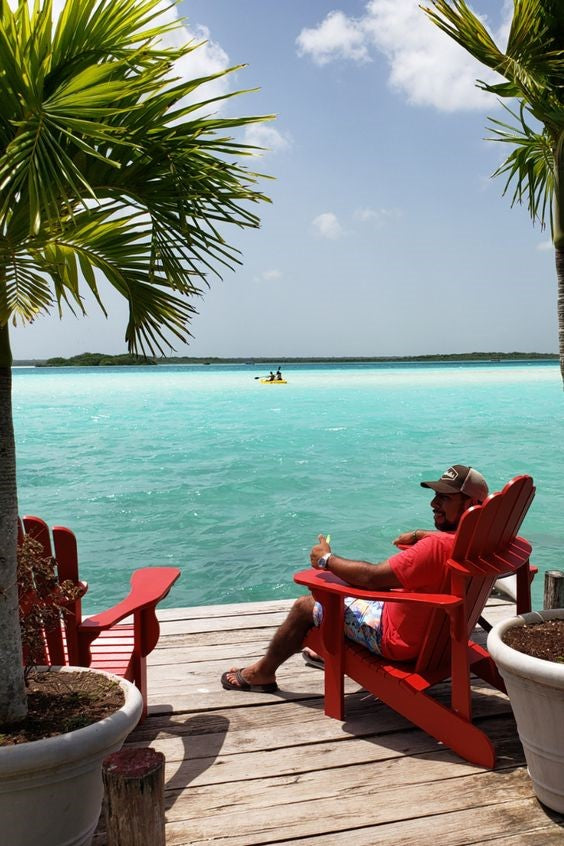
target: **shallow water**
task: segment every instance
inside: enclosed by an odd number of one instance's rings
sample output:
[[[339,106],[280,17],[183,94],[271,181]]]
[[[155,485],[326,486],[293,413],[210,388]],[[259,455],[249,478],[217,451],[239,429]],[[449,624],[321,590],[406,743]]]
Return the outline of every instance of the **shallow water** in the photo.
[[[347,556],[381,561],[395,550],[390,541],[402,530],[430,526],[429,493],[418,486],[421,479],[436,478],[451,463],[467,463],[481,470],[494,490],[520,472],[533,474],[538,493],[521,532],[534,544],[534,561],[543,571],[564,566],[564,459],[561,448],[563,399],[557,364],[498,363],[473,365],[297,365],[284,368],[288,385],[262,385],[254,378],[265,371],[254,366],[161,366],[153,368],[21,368],[14,370],[14,414],[17,440],[20,513],[39,514],[51,524],[70,525],[78,536],[82,575],[90,582],[86,610],[101,610],[123,596],[131,570],[144,565],[175,564],[184,571],[165,604],[183,606],[292,597],[301,591],[292,583],[292,572],[308,564],[308,551],[320,532],[331,532],[333,549]],[[535,606],[542,606],[542,578],[536,577]]]

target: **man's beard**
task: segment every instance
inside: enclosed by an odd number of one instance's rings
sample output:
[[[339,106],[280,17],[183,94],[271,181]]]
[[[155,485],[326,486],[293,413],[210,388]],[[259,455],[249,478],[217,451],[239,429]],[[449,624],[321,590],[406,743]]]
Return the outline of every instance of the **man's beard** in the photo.
[[[455,523],[451,522],[444,518],[438,524],[436,517],[434,521],[436,529],[440,531],[444,531],[451,532],[456,530],[458,525],[459,520]]]

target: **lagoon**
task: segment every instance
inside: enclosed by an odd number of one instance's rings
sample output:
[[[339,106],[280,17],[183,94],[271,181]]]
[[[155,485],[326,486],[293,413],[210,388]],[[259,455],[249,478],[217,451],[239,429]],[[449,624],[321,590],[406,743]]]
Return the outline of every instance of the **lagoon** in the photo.
[[[537,495],[522,530],[533,544],[533,562],[543,571],[564,567],[564,508],[563,401],[558,364],[551,362],[298,364],[283,367],[288,385],[261,385],[256,378],[271,367],[236,365],[85,368],[18,368],[14,370],[14,417],[16,433],[20,513],[40,514],[49,524],[69,525],[78,536],[81,575],[91,583],[85,602],[87,612],[102,610],[125,594],[131,570],[144,565],[179,565],[184,572],[165,604],[172,607],[294,597],[300,591],[292,582],[292,573],[307,564],[309,549],[320,532],[331,532],[333,549],[347,556],[381,560],[396,550],[390,542],[401,530],[431,526],[430,494],[419,486],[420,479],[435,478],[452,463],[467,463],[481,470],[495,490],[517,473],[528,472],[536,479]],[[542,606],[542,573],[534,588],[534,607]]]

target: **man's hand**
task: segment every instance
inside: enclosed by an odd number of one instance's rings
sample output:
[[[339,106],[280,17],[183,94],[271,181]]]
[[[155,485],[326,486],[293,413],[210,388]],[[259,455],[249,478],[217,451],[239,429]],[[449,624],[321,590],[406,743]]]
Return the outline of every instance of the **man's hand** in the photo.
[[[312,567],[318,570],[318,563],[320,558],[324,555],[331,551],[330,545],[328,544],[325,535],[318,535],[319,543],[312,547],[310,554],[310,559]]]
[[[430,533],[425,530],[418,529],[400,534],[397,538],[392,541],[393,544],[399,547],[409,546],[415,544]]]

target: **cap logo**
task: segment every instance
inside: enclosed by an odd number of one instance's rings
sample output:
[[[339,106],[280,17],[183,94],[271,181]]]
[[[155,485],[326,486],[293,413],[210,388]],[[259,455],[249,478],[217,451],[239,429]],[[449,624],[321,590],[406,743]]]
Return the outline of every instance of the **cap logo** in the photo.
[[[442,476],[441,479],[453,481],[457,478],[458,474],[456,470],[452,467],[445,471]]]

